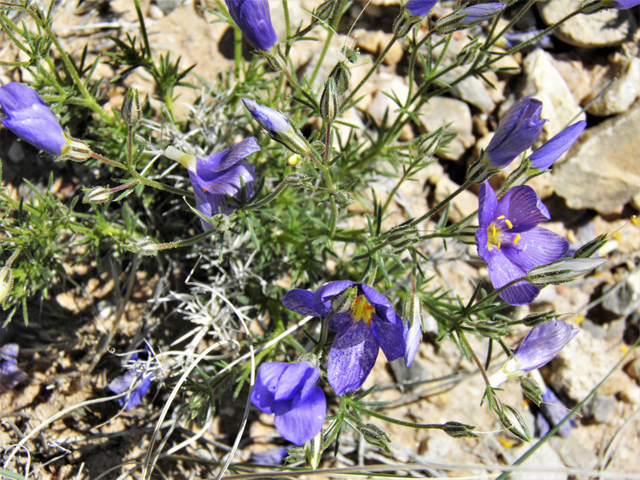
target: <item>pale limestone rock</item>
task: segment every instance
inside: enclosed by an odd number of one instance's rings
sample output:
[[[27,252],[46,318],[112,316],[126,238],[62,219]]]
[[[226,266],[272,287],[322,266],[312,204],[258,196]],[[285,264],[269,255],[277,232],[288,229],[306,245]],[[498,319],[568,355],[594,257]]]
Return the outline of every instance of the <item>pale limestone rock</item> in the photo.
[[[634,57],[626,57],[616,52],[609,60],[609,67],[606,75],[596,84],[591,88],[591,93],[584,101],[589,102],[595,99],[587,111],[591,114],[597,116],[608,116],[625,112],[630,108],[640,93],[640,58]],[[610,82],[613,82],[602,95],[596,98],[604,88],[608,86]]]
[[[395,75],[381,72],[378,76],[378,90],[374,95],[371,102],[368,107],[368,112],[378,124],[382,121],[386,112],[388,112],[387,117],[387,125],[390,126],[400,114],[397,111],[400,107],[388,96],[382,92],[385,92],[398,98],[403,104],[406,102],[409,91],[408,87],[402,77]],[[406,125],[401,134],[401,138],[406,140],[412,137],[410,126]]]
[[[420,108],[420,122],[427,132],[430,133],[441,127],[451,123],[447,130],[458,133],[458,135],[449,146],[448,151],[442,154],[443,159],[456,160],[460,158],[468,148],[474,145],[475,141],[472,131],[472,115],[469,107],[465,102],[447,97],[433,97],[429,102]]]
[[[355,45],[364,51],[373,54],[377,58],[383,51],[391,40],[394,35],[378,30],[374,31],[370,31],[362,29],[358,29],[353,32],[353,36],[355,41]],[[404,52],[401,44],[397,40],[387,54],[382,62],[388,65],[395,65],[401,60]]]

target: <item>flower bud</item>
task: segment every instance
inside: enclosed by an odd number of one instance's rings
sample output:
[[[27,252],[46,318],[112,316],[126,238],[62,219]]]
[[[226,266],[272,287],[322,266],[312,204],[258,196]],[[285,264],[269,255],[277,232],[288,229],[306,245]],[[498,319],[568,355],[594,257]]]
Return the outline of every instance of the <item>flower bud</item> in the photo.
[[[570,282],[581,276],[586,274],[607,262],[606,259],[577,258],[573,259],[561,260],[553,263],[532,269],[524,278],[533,285],[543,286],[553,284],[558,284]]]
[[[531,436],[527,426],[523,418],[516,408],[506,404],[502,404],[502,412],[498,411],[498,416],[502,424],[513,434],[517,437],[527,442],[531,442]]]
[[[537,382],[533,379],[529,377],[522,377],[520,381],[522,390],[529,399],[539,407],[542,402],[542,391],[540,387]]]
[[[423,157],[430,158],[434,156],[439,148],[442,141],[446,134],[445,127],[441,127],[433,132],[420,137],[418,145],[418,155]]]
[[[498,169],[490,168],[486,161],[484,161],[484,153],[480,155],[480,159],[471,165],[467,174],[467,180],[475,184],[479,184],[482,183],[488,179],[493,175],[498,172]]]
[[[474,39],[474,40],[465,45],[457,55],[456,58],[456,64],[460,66],[468,65],[472,63],[481,45],[478,39]]]
[[[487,338],[491,338],[498,341],[500,337],[507,335],[508,331],[506,329],[507,324],[503,321],[498,321],[494,322],[488,321],[483,320],[476,323],[475,326],[476,329],[479,334]]]
[[[129,127],[133,127],[140,121],[141,113],[141,109],[138,90],[129,86],[126,92],[124,100],[122,105],[121,112],[122,117]]]
[[[342,95],[349,89],[350,85],[351,74],[349,69],[343,61],[339,61],[328,76],[333,80],[335,84],[335,89],[338,95]]]
[[[463,8],[448,15],[439,20],[434,27],[437,32],[443,35],[451,33],[460,30],[473,27],[480,24],[485,21],[489,20],[506,8],[506,4],[498,2],[489,3],[476,5]]]
[[[93,188],[86,193],[83,199],[83,203],[96,204],[104,203],[111,198],[112,193],[109,189],[102,187],[98,186]]]
[[[388,445],[391,441],[389,436],[382,430],[375,425],[370,423],[360,426],[359,432],[362,434],[365,441],[370,444],[378,447],[390,453],[390,450]]]
[[[446,434],[453,438],[477,438],[478,436],[471,431],[477,427],[464,424],[454,421],[450,421],[446,423],[445,422],[443,430]]]
[[[312,184],[313,178],[307,175],[295,172],[293,172],[285,177],[285,181],[287,185],[293,188],[302,188],[308,190],[315,190],[316,187]]]
[[[322,94],[319,107],[322,118],[325,122],[330,123],[334,121],[338,115],[339,111],[339,107],[338,96],[334,80],[330,77],[326,83]]]
[[[83,141],[73,138],[68,135],[65,135],[69,144],[62,148],[61,156],[56,159],[56,161],[69,160],[77,162],[83,162],[91,158],[93,153],[89,146]]]
[[[333,198],[334,196],[335,201],[339,208],[344,209],[348,207],[353,204],[355,200],[352,195],[348,192],[338,191],[337,190],[332,192]]]
[[[405,300],[403,304],[402,317],[412,328],[417,321],[421,325],[423,324],[423,320],[422,303],[420,298],[415,294],[410,294]]]
[[[405,37],[413,26],[422,21],[422,17],[415,16],[411,16],[411,14],[405,7],[394,21],[393,28],[393,35],[398,38],[402,38]]]
[[[584,245],[575,252],[574,257],[575,259],[586,258],[590,258],[596,254],[608,241],[607,234],[602,234]]]
[[[0,305],[2,305],[9,295],[11,291],[13,283],[13,276],[12,271],[7,265],[0,270]]]
[[[313,14],[312,23],[326,22],[332,15],[334,10],[338,3],[337,0],[327,0],[320,5],[316,8]]]
[[[353,285],[347,287],[343,292],[335,296],[331,300],[331,304],[332,310],[334,314],[347,313],[351,308],[352,303],[356,299],[357,295],[357,286]]]
[[[541,324],[545,323],[555,317],[555,311],[556,310],[542,313],[533,313],[528,315],[523,319],[521,320],[522,324],[528,327],[534,327]]]

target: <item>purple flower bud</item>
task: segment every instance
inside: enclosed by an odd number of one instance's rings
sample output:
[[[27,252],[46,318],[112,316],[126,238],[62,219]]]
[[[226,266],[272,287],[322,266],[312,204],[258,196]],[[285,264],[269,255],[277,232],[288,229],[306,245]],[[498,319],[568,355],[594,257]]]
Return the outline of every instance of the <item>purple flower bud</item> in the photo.
[[[586,126],[586,121],[579,121],[559,133],[532,154],[529,158],[531,162],[530,169],[535,169],[541,171],[548,169],[563,154],[572,146],[582,133]]]
[[[278,43],[278,37],[272,25],[269,7],[269,2],[266,0],[225,0],[230,14],[242,32],[257,50],[268,51]]]
[[[409,0],[403,7],[408,10],[411,16],[416,17],[425,17],[434,6],[437,2],[437,0]]]
[[[20,138],[38,148],[52,155],[59,156],[64,153],[68,144],[68,140],[65,136],[61,127],[56,119],[37,92],[31,88],[15,82],[0,87],[0,105],[7,118],[2,119],[2,123]]]
[[[299,446],[315,437],[321,430],[326,414],[326,401],[324,392],[316,383],[320,376],[320,369],[305,361],[294,364],[275,362],[265,363],[260,367],[255,385],[251,395],[251,402],[259,409],[265,413],[275,415],[275,427],[283,438]]]
[[[525,373],[543,366],[550,362],[579,331],[561,320],[552,319],[531,329],[531,330],[522,342],[516,349],[513,354],[490,379],[491,386],[496,387],[508,379],[523,377]]]
[[[510,108],[500,123],[484,154],[483,160],[493,169],[500,169],[506,166],[517,156],[532,146],[542,132],[543,126],[547,120],[540,119],[542,108],[542,102],[527,95],[521,99]]]
[[[126,396],[119,398],[118,402],[125,411],[140,405],[144,396],[150,388],[153,377],[153,373],[147,373],[137,370],[137,366],[142,366],[148,356],[148,351],[140,353],[140,357],[145,359],[143,361],[134,362],[139,359],[138,353],[131,354],[131,359],[134,363],[133,367],[123,375],[116,378],[109,383],[107,388],[116,394],[120,394],[124,392],[130,392]]]
[[[491,2],[493,3],[480,4],[464,8],[458,13],[467,15],[459,21],[459,26],[467,28],[478,25],[483,22],[489,20],[506,8],[507,5],[499,2]]]
[[[640,0],[613,0],[614,7],[620,10],[628,9],[638,5],[640,5]]]

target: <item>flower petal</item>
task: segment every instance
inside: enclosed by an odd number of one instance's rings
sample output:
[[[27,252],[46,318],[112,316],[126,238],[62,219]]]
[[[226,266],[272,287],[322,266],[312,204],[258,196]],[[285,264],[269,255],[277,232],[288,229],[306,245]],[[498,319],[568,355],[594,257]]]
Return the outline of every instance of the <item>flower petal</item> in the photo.
[[[528,272],[533,268],[553,262],[565,256],[569,247],[569,243],[567,239],[555,233],[543,228],[536,227],[536,228],[520,233],[521,237],[516,246],[503,248],[503,254],[512,262],[518,265]]]
[[[376,312],[380,317],[382,319],[386,319],[388,322],[395,323],[395,319],[396,315],[390,302],[386,297],[373,288],[365,284],[360,284],[363,294],[370,304],[376,308]]]
[[[565,345],[579,333],[579,330],[569,325],[562,320],[552,319],[531,329],[531,330],[514,352],[514,357],[518,359],[519,368],[525,371],[533,370],[541,367],[545,365],[555,357]]]
[[[401,357],[405,357],[406,347],[404,335],[404,327],[402,321],[398,324],[393,324],[379,318],[377,314],[372,315],[371,329],[374,337],[378,345],[383,351],[386,357],[389,362]]]
[[[498,289],[511,282],[526,275],[526,271],[507,258],[502,251],[493,252],[485,261],[487,262],[489,274],[491,280],[495,288]],[[501,293],[500,296],[503,300],[512,305],[523,305],[531,303],[539,294],[540,288],[532,285],[527,282],[520,282]]]
[[[499,203],[495,215],[496,218],[503,216],[511,222],[512,227],[509,231],[515,233],[520,233],[532,229],[540,223],[548,221],[551,218],[549,212],[532,188],[528,186],[517,186],[509,190]]]
[[[321,431],[326,415],[326,401],[325,394],[319,386],[313,385],[304,391],[304,394],[292,402],[277,402],[275,409],[275,426],[279,433],[287,440],[299,446],[303,445],[307,441],[312,439]]]
[[[319,378],[320,372],[318,368],[314,367],[309,362],[301,362],[288,365],[279,380],[275,394],[273,399],[277,402],[285,400],[291,400],[302,391],[303,386],[308,383],[315,384]]]
[[[488,181],[486,181],[480,185],[479,192],[479,204],[478,215],[480,228],[485,230],[494,220],[496,216],[496,212],[498,204],[497,198],[495,193]]]
[[[273,405],[275,401],[275,395],[280,379],[290,365],[290,364],[279,362],[269,362],[261,365],[256,379],[256,383],[251,394],[250,400],[256,407],[265,413],[269,414],[273,414]]]
[[[330,351],[328,363],[328,381],[338,396],[355,391],[362,386],[374,365],[378,354],[378,346],[370,328],[363,321],[358,321],[350,328],[338,334]]]
[[[416,354],[422,338],[422,325],[420,321],[414,321],[414,325],[412,327],[409,322],[406,322],[405,327],[404,336],[406,347],[406,349],[404,357],[407,368],[411,366],[413,360]]]
[[[253,153],[261,150],[259,145],[255,137],[248,137],[240,142],[236,143],[221,151],[198,160],[197,165],[197,171],[198,175],[203,176],[208,172],[220,172],[231,167]]]
[[[582,133],[586,126],[586,121],[580,121],[563,130],[537,150],[533,154],[528,157],[531,162],[530,169],[546,170],[554,163],[573,145]]]
[[[313,298],[313,305],[315,310],[321,313],[322,316],[327,316],[331,309],[330,301],[334,296],[343,292],[346,288],[356,283],[348,280],[341,280],[328,283],[316,291]]]
[[[283,305],[288,309],[299,314],[307,316],[321,316],[321,313],[316,310],[313,306],[313,298],[314,292],[309,290],[297,289],[293,289],[285,295],[282,301]]]
[[[343,313],[341,314],[337,314],[332,317],[329,321],[329,327],[332,331],[336,332],[340,332],[345,329],[350,327],[353,322],[353,320],[350,313]]]

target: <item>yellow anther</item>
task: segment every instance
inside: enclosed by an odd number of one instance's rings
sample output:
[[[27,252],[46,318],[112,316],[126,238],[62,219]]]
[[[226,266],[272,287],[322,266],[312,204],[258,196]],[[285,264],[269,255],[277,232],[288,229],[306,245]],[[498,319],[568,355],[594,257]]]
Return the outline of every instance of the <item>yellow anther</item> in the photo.
[[[497,216],[497,220],[500,220],[505,219],[505,216],[503,215],[498,217]]]
[[[375,308],[370,304],[365,297],[361,295],[357,297],[352,303],[350,312],[353,319],[354,323],[361,320],[365,322],[365,323],[370,326],[372,314],[375,312]]]
[[[579,325],[584,321],[585,317],[583,315],[579,315],[574,319],[575,323]]]
[[[512,229],[513,227],[513,225],[511,221],[507,219],[505,219],[505,222],[509,229]]]
[[[496,245],[497,250],[500,250],[501,244],[501,242],[497,242]]]
[[[516,245],[517,245],[517,244],[521,238],[521,235],[519,234],[517,234],[515,238],[513,240],[513,244]]]
[[[496,235],[496,227],[497,226],[493,225],[491,227],[491,233],[494,238]]]

